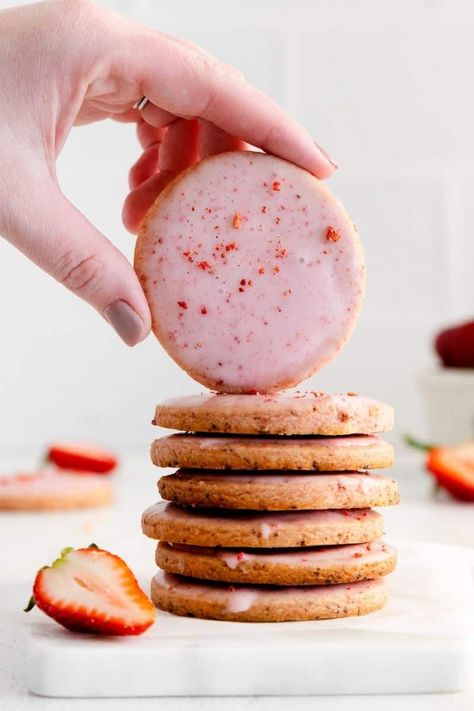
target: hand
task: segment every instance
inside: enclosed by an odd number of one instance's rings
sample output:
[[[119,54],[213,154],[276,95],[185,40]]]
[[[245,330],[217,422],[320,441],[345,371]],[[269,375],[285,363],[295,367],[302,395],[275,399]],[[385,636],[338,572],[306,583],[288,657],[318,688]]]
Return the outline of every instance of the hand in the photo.
[[[336,167],[310,137],[272,101],[245,82],[238,72],[190,43],[131,22],[85,0],[54,0],[0,12],[0,201],[0,233],[47,272],[97,309],[130,346],[144,339],[150,330],[150,314],[142,289],[128,260],[63,196],[56,178],[55,161],[73,126],[111,117],[123,121],[135,121],[143,153],[130,172],[130,193],[124,205],[123,220],[129,231],[136,232],[145,213],[157,194],[176,173],[202,156],[235,148],[245,148],[246,142],[292,161],[322,178],[329,176]],[[133,106],[144,95],[151,101],[140,114]]]

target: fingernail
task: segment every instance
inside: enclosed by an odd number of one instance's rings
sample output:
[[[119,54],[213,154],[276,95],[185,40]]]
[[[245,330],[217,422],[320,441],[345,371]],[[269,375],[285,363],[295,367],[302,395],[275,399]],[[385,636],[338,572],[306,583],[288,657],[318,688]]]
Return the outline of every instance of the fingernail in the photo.
[[[106,307],[103,312],[105,318],[125,343],[130,346],[136,345],[142,338],[144,327],[144,323],[136,311],[131,307],[129,303],[122,299],[118,299]]]
[[[321,152],[328,161],[333,165],[335,169],[338,169],[338,164],[334,162],[334,161],[327,152],[318,142],[313,139],[313,141],[316,146]]]

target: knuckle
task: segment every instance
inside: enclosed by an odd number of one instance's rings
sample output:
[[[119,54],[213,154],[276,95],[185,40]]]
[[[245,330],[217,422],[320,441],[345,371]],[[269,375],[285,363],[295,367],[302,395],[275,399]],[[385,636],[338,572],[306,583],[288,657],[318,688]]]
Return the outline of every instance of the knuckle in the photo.
[[[66,287],[72,291],[81,295],[92,294],[96,291],[101,281],[103,274],[103,263],[94,255],[83,258],[79,258],[71,253],[67,253],[63,258],[58,266],[56,271],[58,280]]]

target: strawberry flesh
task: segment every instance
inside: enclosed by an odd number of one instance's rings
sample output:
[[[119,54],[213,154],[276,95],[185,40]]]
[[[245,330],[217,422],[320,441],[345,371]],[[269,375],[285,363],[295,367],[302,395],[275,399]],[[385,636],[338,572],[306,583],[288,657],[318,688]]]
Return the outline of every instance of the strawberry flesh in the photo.
[[[432,474],[439,485],[445,489],[454,497],[460,500],[474,502],[474,443],[467,443],[462,445],[447,447],[437,447],[430,450],[427,459],[427,468]]]
[[[61,555],[53,564],[38,571],[33,587],[33,601],[40,609],[69,630],[105,635],[137,635],[142,633],[152,625],[157,614],[153,604],[140,588],[134,575],[122,559],[93,545],[88,548],[77,549],[67,548],[62,551]],[[27,608],[31,609],[31,601]]]
[[[117,458],[110,452],[96,448],[82,445],[70,445],[54,444],[49,449],[46,456],[47,460],[53,463],[60,468],[78,471],[99,473],[104,474],[113,470],[117,465]]]

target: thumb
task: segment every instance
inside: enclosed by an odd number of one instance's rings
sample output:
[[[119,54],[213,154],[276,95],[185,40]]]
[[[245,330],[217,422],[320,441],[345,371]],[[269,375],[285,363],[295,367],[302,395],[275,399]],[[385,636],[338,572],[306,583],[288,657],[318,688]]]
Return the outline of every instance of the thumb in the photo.
[[[78,296],[90,304],[105,318],[127,345],[132,346],[144,339],[150,330],[150,315],[148,305],[138,279],[130,264],[122,253],[103,236],[63,195],[54,180],[42,184],[38,196],[38,187],[22,200],[17,193],[15,197],[16,208],[10,203],[9,209],[10,215],[5,232],[5,237],[39,266]],[[34,205],[31,200],[31,194],[35,195]]]

